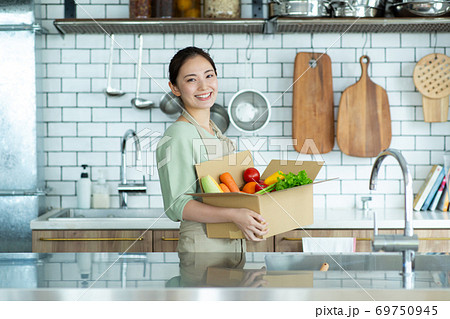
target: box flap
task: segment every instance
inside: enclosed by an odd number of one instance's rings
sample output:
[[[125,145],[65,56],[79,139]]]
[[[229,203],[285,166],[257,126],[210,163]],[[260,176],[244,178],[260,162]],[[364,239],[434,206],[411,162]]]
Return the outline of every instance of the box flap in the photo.
[[[207,175],[211,175],[216,181],[216,182],[220,183],[219,176],[225,172],[229,172],[232,176],[238,186],[241,187],[244,185],[243,172],[246,168],[250,167],[254,167],[253,160],[251,154],[251,152],[247,150],[242,152],[230,154],[230,155],[197,164],[195,164],[195,168],[199,179]]]
[[[281,171],[286,174],[290,172],[295,173],[293,174],[298,174],[299,171],[304,170],[306,171],[308,177],[314,181],[325,162],[321,161],[305,161],[283,160],[271,160],[271,161],[260,178],[265,179],[269,176],[277,171]]]
[[[250,194],[239,192],[230,192],[228,193],[188,193],[185,195],[189,195],[197,197],[224,197],[226,198],[227,196],[232,197],[254,197],[259,196],[254,194]]]

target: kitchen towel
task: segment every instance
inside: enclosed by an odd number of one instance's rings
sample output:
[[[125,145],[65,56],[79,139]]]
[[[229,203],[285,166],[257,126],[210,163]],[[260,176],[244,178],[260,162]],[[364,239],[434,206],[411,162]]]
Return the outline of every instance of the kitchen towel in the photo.
[[[325,253],[348,252],[355,252],[356,248],[356,238],[348,237],[309,237],[305,238],[302,238],[303,252],[316,252]]]

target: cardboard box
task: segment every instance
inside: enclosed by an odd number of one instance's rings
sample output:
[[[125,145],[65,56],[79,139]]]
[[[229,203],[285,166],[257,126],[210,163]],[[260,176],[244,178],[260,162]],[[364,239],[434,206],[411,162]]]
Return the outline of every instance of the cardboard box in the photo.
[[[269,232],[263,237],[266,238],[301,227],[313,224],[313,189],[314,181],[325,162],[312,161],[272,160],[261,175],[262,180],[279,170],[286,174],[290,172],[297,174],[300,170],[305,170],[309,178],[313,180],[313,184],[305,185],[261,195],[238,193],[212,193],[190,194],[202,198],[204,203],[215,206],[224,207],[240,208],[245,207],[261,214],[269,224]],[[210,174],[218,183],[220,174],[227,172],[231,174],[240,188],[244,185],[243,172],[249,167],[254,167],[253,161],[250,151],[244,151],[195,165],[198,179]],[[243,234],[234,223],[215,223],[207,225],[207,237],[212,238],[229,238],[233,239],[244,238]]]

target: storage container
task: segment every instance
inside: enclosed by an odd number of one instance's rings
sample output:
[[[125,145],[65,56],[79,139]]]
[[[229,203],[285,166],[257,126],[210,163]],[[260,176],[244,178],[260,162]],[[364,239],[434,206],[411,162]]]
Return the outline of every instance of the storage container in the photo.
[[[176,17],[191,18],[200,18],[201,16],[201,0],[176,0]]]
[[[151,3],[151,15],[152,17],[161,18],[171,18],[175,16],[175,4],[176,0],[152,0]]]
[[[241,0],[204,0],[203,12],[205,18],[234,18],[232,19],[240,18],[241,14],[241,8],[240,10]]]
[[[130,0],[129,5],[129,17],[133,19],[134,18],[149,18],[151,15],[151,0]]]

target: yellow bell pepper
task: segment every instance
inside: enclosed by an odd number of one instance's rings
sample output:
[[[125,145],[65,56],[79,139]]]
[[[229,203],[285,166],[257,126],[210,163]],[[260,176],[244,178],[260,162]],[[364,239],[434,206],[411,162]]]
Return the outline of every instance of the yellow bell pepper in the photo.
[[[264,183],[267,185],[271,185],[277,182],[279,177],[280,181],[281,180],[285,178],[282,171],[277,171],[265,179]]]

